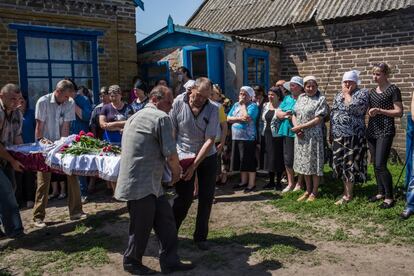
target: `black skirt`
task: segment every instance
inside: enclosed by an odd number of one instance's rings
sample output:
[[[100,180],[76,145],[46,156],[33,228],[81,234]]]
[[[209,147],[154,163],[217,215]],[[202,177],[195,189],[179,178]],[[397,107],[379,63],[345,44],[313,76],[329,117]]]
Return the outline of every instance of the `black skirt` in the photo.
[[[232,171],[255,172],[257,167],[256,152],[256,141],[232,140],[232,156],[231,160],[232,164]]]

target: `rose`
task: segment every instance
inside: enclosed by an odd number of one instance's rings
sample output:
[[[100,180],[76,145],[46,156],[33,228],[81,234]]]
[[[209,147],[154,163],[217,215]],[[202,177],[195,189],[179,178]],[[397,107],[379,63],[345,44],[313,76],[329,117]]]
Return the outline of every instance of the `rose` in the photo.
[[[81,136],[80,135],[76,135],[74,140],[77,142],[79,142],[81,138]]]
[[[79,136],[84,136],[86,134],[85,131],[81,130],[79,133]]]
[[[94,138],[94,134],[92,132],[88,132],[87,134],[86,132],[86,136],[93,138]]]

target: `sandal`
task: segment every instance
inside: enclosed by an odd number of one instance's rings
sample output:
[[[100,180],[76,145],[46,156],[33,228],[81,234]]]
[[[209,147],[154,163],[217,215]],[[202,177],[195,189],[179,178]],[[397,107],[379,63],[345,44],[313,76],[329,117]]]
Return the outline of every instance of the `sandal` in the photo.
[[[385,202],[385,201],[380,204],[379,207],[381,209],[389,209],[395,206],[395,200],[394,200],[389,203]]]
[[[312,192],[307,199],[306,202],[312,202],[316,200],[316,197]]]
[[[333,204],[337,205],[335,206],[344,205],[350,202],[351,200],[351,198],[347,198],[344,196]]]
[[[306,200],[309,196],[309,194],[310,193],[306,192],[296,200],[298,201],[298,202]]]
[[[385,196],[383,195],[376,194],[378,195],[373,196],[368,199],[369,202],[376,202],[385,198]]]

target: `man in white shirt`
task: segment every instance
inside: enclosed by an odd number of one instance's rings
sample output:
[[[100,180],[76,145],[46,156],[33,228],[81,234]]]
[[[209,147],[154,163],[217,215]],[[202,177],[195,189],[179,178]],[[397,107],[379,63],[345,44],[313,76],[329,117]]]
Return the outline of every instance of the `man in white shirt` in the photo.
[[[75,120],[75,106],[73,100],[69,98],[75,89],[73,83],[67,80],[62,80],[57,83],[55,91],[49,94],[43,96],[37,101],[35,114],[36,124],[35,135],[36,139],[46,138],[52,141],[60,140],[60,138],[69,136],[70,122]],[[47,227],[44,221],[46,208],[48,200],[48,195],[51,177],[51,173],[37,172],[37,187],[33,214],[34,226],[41,228]],[[70,219],[75,220],[86,217],[86,214],[83,213],[80,195],[80,187],[77,177],[72,175],[67,175],[68,203]]]

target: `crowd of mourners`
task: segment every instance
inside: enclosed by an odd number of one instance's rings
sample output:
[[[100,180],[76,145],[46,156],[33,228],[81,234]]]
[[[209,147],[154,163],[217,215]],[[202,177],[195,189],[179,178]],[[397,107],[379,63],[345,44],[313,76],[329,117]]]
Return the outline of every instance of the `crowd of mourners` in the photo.
[[[240,181],[231,188],[248,193],[256,191],[256,172],[266,172],[267,181],[262,189],[274,189],[286,193],[304,190],[296,201],[311,202],[318,200],[318,191],[326,162],[331,165],[335,176],[343,181],[343,193],[334,204],[339,206],[352,201],[354,184],[366,182],[368,150],[373,164],[378,191],[367,200],[380,203],[378,208],[385,209],[395,206],[392,178],[387,163],[396,131],[394,119],[404,115],[400,89],[389,81],[391,70],[387,64],[382,63],[372,66],[373,80],[378,86],[368,89],[360,87],[359,72],[354,70],[343,73],[341,90],[334,96],[333,103],[329,106],[316,76],[294,76],[288,81],[280,80],[266,91],[260,86],[242,86],[234,103],[223,92],[219,85],[202,76],[193,80],[188,68],[180,67],[177,72],[179,84],[173,91],[167,80],[161,79],[151,89],[142,78],[136,77],[126,104],[120,85],[103,86],[99,93],[100,103],[94,106],[92,92],[85,87],[79,87],[69,78],[58,82],[54,91],[39,98],[33,110],[28,104],[28,100],[14,83],[3,86],[0,95],[0,210],[1,234],[14,238],[24,234],[19,208],[33,208],[33,226],[46,228],[45,217],[48,200],[68,199],[70,220],[86,218],[81,205],[89,201],[96,190],[98,179],[80,176],[25,171],[23,165],[6,151],[7,146],[32,142],[44,138],[53,142],[72,134],[91,131],[96,137],[122,146],[122,154],[118,182],[106,182],[107,193],[116,200],[126,201],[130,216],[129,241],[124,256],[124,269],[132,273],[151,273],[150,269],[142,264],[142,257],[152,228],[160,240],[160,262],[163,273],[191,269],[194,265],[181,262],[177,254],[177,233],[194,199],[199,199],[193,240],[200,250],[208,250],[208,226],[216,185],[227,185],[230,172],[240,172]],[[175,188],[176,196],[170,205],[163,190],[169,185]],[[409,218],[414,212],[414,202],[408,201],[401,218]]]

